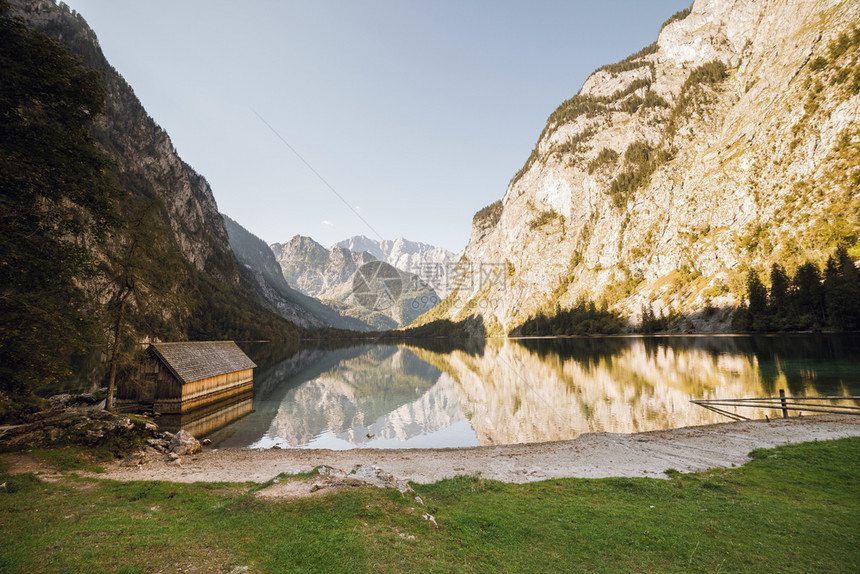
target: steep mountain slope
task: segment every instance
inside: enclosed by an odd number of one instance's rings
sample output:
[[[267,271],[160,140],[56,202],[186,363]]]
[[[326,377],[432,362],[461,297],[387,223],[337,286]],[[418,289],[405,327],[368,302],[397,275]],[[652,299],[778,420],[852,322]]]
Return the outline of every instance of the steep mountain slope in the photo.
[[[392,293],[393,300],[382,302],[374,299],[371,305],[355,293],[363,277],[368,274],[367,280],[373,281],[380,269],[378,261],[369,251],[355,252],[337,245],[328,250],[310,238],[296,235],[287,243],[275,243],[270,246],[287,282],[306,295],[317,298],[343,315],[356,318],[376,329],[383,330],[406,326],[441,300],[435,291],[421,282],[416,275],[388,265],[387,269],[396,284]],[[355,276],[360,269],[364,269],[360,275]]]
[[[264,241],[249,232],[239,224],[222,213],[232,251],[250,276],[258,299],[283,317],[298,325],[308,328],[332,327],[336,328],[365,331],[370,329],[369,325],[350,317],[344,317],[312,297],[300,293],[289,286],[272,251]]]
[[[296,235],[287,243],[275,243],[270,246],[287,282],[305,294],[322,299],[340,298],[351,289],[350,280],[360,266],[376,259],[373,255],[363,252],[355,253],[343,247],[333,247],[330,251],[309,237]]]
[[[623,61],[603,67],[589,77],[578,94],[565,102],[551,115],[528,161],[510,183],[502,200],[476,213],[464,261],[477,276],[480,265],[494,264],[507,270],[504,284],[472,280],[420,321],[441,317],[457,319],[478,314],[497,332],[507,332],[538,312],[550,314],[583,298],[612,306],[636,322],[644,305],[658,312],[678,311],[698,328],[726,329],[729,311],[744,294],[743,275],[750,268],[762,270],[777,260],[790,269],[807,259],[820,263],[840,242],[855,246],[850,252],[857,258],[860,169],[860,4],[850,0],[697,0],[688,12],[678,14],[665,24],[656,43]]]
[[[204,338],[297,337],[299,330],[261,306],[252,297],[250,284],[242,273],[229,245],[227,233],[209,184],[178,156],[167,133],[149,117],[129,85],[105,59],[95,35],[81,15],[47,0],[11,0],[10,15],[23,21],[27,26],[60,40],[88,66],[100,73],[107,92],[104,113],[96,118],[93,133],[99,148],[111,164],[104,174],[109,184],[120,191],[116,209],[124,222],[98,256],[107,272],[99,279],[83,282],[93,301],[101,305],[108,304],[115,290],[108,277],[134,271],[134,291],[128,299],[125,318],[141,335],[163,339]]]

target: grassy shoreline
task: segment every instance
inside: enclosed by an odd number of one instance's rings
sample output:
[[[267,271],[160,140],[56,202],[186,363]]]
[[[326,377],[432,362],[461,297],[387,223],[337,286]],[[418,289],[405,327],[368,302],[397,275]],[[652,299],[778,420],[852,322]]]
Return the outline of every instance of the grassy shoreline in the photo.
[[[331,571],[429,572],[532,572],[543,571],[602,572],[637,571],[684,572],[714,571],[851,572],[860,561],[860,437],[754,451],[752,461],[743,467],[690,474],[672,474],[670,479],[556,479],[523,485],[506,484],[474,477],[462,477],[414,487],[427,507],[397,492],[360,488],[320,498],[285,501],[262,500],[252,494],[260,485],[220,483],[119,482],[70,476],[51,483],[30,475],[0,474],[0,572],[229,572],[246,565],[249,572]],[[439,529],[421,517],[426,511],[435,516]]]

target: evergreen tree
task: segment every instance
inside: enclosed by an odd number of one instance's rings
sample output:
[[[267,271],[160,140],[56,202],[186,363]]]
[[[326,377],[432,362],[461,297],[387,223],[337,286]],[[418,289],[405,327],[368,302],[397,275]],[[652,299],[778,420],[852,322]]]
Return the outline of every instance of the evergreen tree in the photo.
[[[828,258],[825,268],[824,292],[829,325],[837,329],[844,330],[860,330],[860,282],[858,282],[858,272],[845,247],[841,246],[837,250],[835,254]]]
[[[789,306],[789,278],[784,268],[778,263],[774,263],[771,268],[770,278],[771,286],[768,298],[768,313],[771,328],[783,330],[788,327],[790,311]]]
[[[170,340],[177,337],[176,326],[182,308],[187,306],[181,283],[186,275],[183,263],[177,250],[171,248],[169,238],[161,226],[160,201],[148,200],[137,205],[113,236],[103,265],[104,275],[108,280],[105,298],[108,302],[102,313],[106,322],[106,339],[109,363],[107,407],[112,409],[117,372],[133,369],[142,349],[138,342],[147,335],[153,335],[163,340]]]
[[[779,311],[784,312],[787,305],[789,284],[789,278],[784,268],[778,263],[774,263],[771,268],[770,281],[771,279],[771,286],[768,301],[772,311]]]
[[[820,271],[815,264],[808,262],[801,265],[797,270],[792,280],[791,294],[792,306],[796,310],[797,316],[795,324],[796,328],[803,329],[817,327],[823,325],[825,321],[824,293]]]
[[[746,309],[747,315],[746,321],[747,329],[759,331],[768,329],[767,312],[767,307],[768,295],[767,290],[755,271],[751,269],[748,273],[747,279],[748,305]]]

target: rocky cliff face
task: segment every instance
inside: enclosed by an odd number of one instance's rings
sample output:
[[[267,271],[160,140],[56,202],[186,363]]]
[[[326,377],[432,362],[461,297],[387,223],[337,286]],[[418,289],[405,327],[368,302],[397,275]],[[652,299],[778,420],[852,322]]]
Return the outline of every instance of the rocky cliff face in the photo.
[[[505,266],[505,287],[472,280],[427,317],[461,318],[479,313],[494,330],[507,332],[535,313],[570,306],[581,298],[605,302],[637,321],[643,305],[662,312],[677,311],[689,317],[687,325],[720,330],[744,291],[742,277],[748,268],[762,269],[777,260],[790,268],[805,260],[820,262],[840,242],[857,244],[860,174],[860,5],[850,0],[697,0],[689,11],[663,26],[656,43],[623,61],[600,69],[589,77],[579,93],[553,112],[524,168],[514,176],[502,200],[476,214],[464,261],[476,273],[481,264]]]
[[[250,277],[258,299],[283,317],[300,326],[313,329],[323,327],[329,327],[364,331],[371,330],[368,325],[354,318],[342,316],[332,309],[324,305],[314,298],[296,291],[286,282],[281,268],[272,251],[266,243],[246,230],[241,225],[224,215],[223,217],[229,237],[231,249]]]
[[[353,253],[349,249],[335,246],[330,251],[309,237],[296,235],[288,243],[274,243],[270,247],[281,267],[283,275],[288,283],[309,296],[328,299],[345,297],[344,288],[348,294],[350,280],[360,266],[376,258],[365,252]]]
[[[432,288],[423,284],[417,275],[393,266],[387,268],[397,284],[393,299],[385,304],[370,304],[360,296],[356,298],[356,289],[361,290],[356,278],[360,269],[364,269],[358,276],[373,275],[366,278],[371,282],[379,271],[375,266],[361,268],[365,265],[379,260],[368,250],[353,251],[339,244],[327,249],[310,238],[297,235],[287,243],[275,243],[270,246],[287,282],[306,295],[316,298],[345,316],[356,318],[376,329],[383,330],[406,326],[441,300]],[[374,289],[384,285],[376,283]]]
[[[184,257],[197,269],[228,283],[238,284],[239,276],[235,261],[230,254],[227,234],[211,189],[205,178],[196,172],[178,156],[168,134],[150,118],[127,82],[105,59],[95,35],[81,15],[49,0],[12,0],[12,15],[22,17],[28,25],[57,38],[83,59],[88,66],[102,73],[107,90],[105,113],[97,119],[95,134],[103,150],[113,162],[121,183],[138,188],[127,191],[144,193],[162,201],[166,224],[170,225],[173,236]]]
[[[267,336],[294,336],[294,329],[256,304],[250,290],[252,286],[242,272],[230,248],[227,232],[210,187],[206,180],[179,157],[167,133],[150,118],[129,85],[104,57],[95,34],[80,15],[49,0],[12,0],[10,14],[32,28],[58,39],[88,66],[101,74],[106,90],[105,112],[95,119],[93,134],[101,151],[111,163],[105,179],[121,192],[116,208],[128,225],[117,229],[104,253],[97,254],[106,267],[113,265],[107,252],[138,241],[146,246],[148,260],[137,284],[159,285],[141,289],[132,306],[138,316],[133,319],[145,332],[140,335],[161,338],[216,338],[263,335],[258,326],[266,324]],[[103,303],[109,296],[110,285],[86,285],[93,298]],[[140,238],[128,239],[136,220],[147,221],[135,228]],[[242,319],[256,313],[253,321]]]

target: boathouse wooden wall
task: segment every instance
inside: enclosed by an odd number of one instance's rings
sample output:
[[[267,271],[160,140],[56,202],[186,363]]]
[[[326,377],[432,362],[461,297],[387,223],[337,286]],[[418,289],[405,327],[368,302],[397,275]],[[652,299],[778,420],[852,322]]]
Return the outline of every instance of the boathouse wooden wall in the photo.
[[[253,368],[214,376],[182,385],[171,374],[170,379],[165,379],[161,388],[161,382],[155,396],[154,409],[161,413],[171,413],[188,412],[211,402],[220,401],[239,395],[252,389],[253,383]]]
[[[174,352],[180,348],[183,357],[196,356],[198,362],[175,372],[176,364],[168,365],[154,346],[150,347],[140,365],[136,376],[118,381],[116,407],[124,410],[149,409],[162,414],[178,414],[187,413],[217,403],[242,400],[251,395],[253,388],[253,369],[249,365],[255,366],[234,344],[229,343],[206,343],[164,344],[159,348],[171,347]],[[223,351],[227,346],[229,360],[227,364],[240,368],[234,371],[219,373],[186,383],[177,377],[177,372],[189,379],[189,374],[200,373],[200,365],[205,365],[207,350],[217,346]],[[225,364],[222,357],[215,356],[208,369],[204,366],[203,370],[216,370]],[[234,359],[237,355],[241,360]]]

